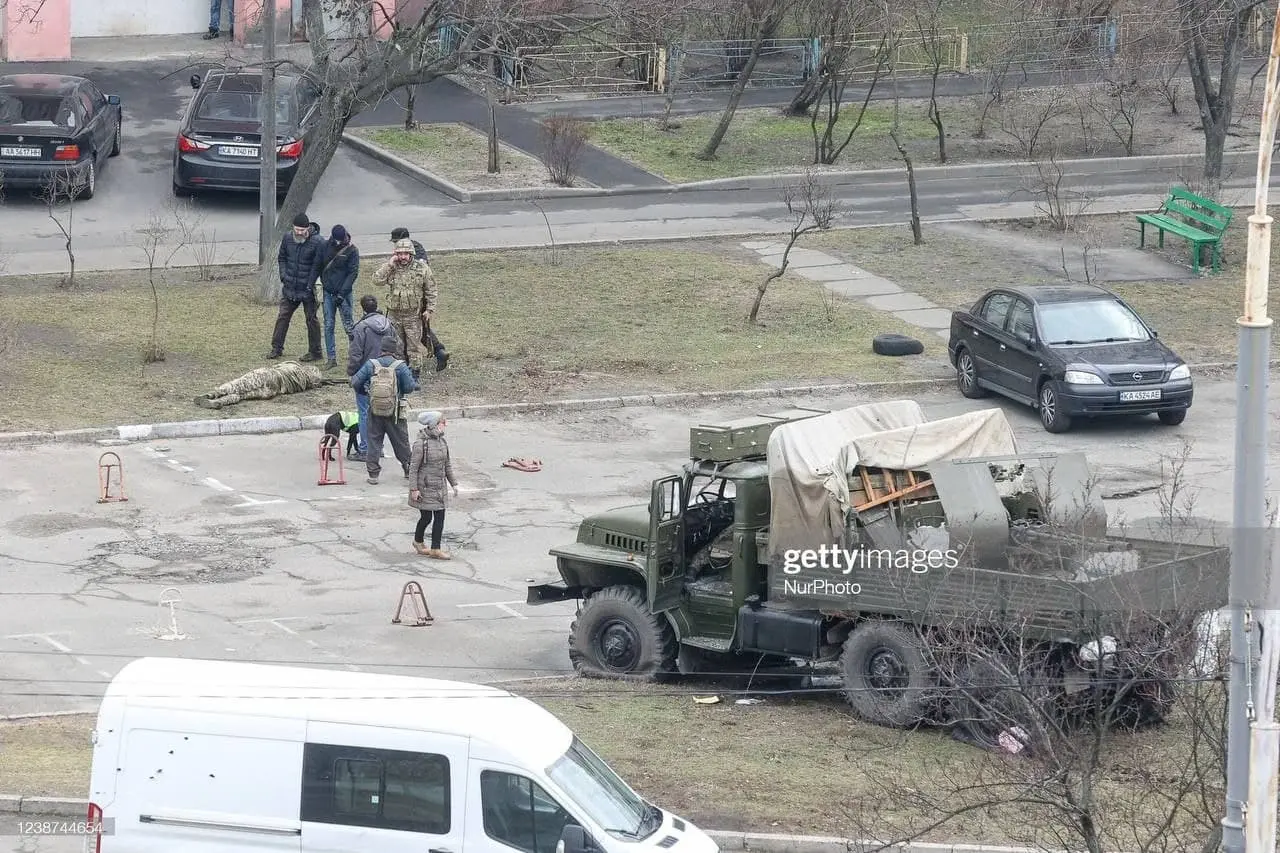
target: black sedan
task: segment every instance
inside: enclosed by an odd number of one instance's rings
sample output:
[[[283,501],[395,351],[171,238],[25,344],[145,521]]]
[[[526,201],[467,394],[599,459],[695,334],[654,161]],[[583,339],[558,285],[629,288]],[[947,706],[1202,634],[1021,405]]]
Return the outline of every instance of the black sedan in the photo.
[[[966,311],[953,312],[948,349],[962,395],[974,399],[993,392],[1036,408],[1045,429],[1055,434],[1070,430],[1074,418],[1155,413],[1166,426],[1182,424],[1193,399],[1193,385],[1188,365],[1157,338],[1157,334],[1122,298],[1100,287],[1088,285],[1050,285],[993,288]]]
[[[0,76],[0,170],[5,188],[52,189],[59,194],[88,200],[94,196],[99,170],[109,158],[121,153],[122,106],[119,96],[104,94],[91,80],[81,77],[50,74],[33,73]]]
[[[191,84],[197,91],[183,115],[175,145],[172,178],[174,195],[193,195],[198,189],[258,193],[260,186],[260,162],[262,91],[262,77],[259,71],[228,72],[214,70],[202,78],[193,74]],[[282,196],[288,192],[309,135],[314,129],[319,93],[318,87],[305,77],[279,74],[276,78],[276,143],[277,191]]]

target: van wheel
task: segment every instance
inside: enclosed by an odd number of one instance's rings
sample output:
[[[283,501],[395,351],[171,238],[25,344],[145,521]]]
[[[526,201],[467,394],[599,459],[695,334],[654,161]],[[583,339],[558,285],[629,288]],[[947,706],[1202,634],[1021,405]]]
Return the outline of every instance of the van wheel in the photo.
[[[569,658],[579,675],[584,677],[638,681],[657,681],[676,672],[679,645],[671,626],[662,615],[650,612],[643,594],[635,587],[615,586],[606,588],[587,598],[570,629]]]
[[[917,631],[901,623],[884,621],[867,621],[856,627],[845,642],[841,662],[846,699],[858,715],[868,722],[894,728],[910,727],[923,721],[928,714],[932,690],[936,685],[932,668],[924,656],[922,639]]]

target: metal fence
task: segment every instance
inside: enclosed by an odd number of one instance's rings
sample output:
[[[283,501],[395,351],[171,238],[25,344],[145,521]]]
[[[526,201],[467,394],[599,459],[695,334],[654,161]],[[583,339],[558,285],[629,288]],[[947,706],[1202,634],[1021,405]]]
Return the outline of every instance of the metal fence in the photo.
[[[1181,60],[1188,36],[1177,20],[1155,14],[1124,14],[1101,20],[1035,20],[970,28],[963,32],[950,27],[924,37],[909,30],[897,38],[891,59],[884,56],[882,37],[872,32],[835,45],[818,38],[782,38],[766,41],[747,85],[753,88],[799,86],[815,73],[824,54],[839,53],[842,72],[851,82],[868,80],[893,68],[899,78],[929,75],[936,64],[942,73],[1019,73],[1070,72],[1124,60],[1140,66]],[[750,40],[701,40],[678,45],[586,42],[535,47],[516,47],[491,60],[491,71],[515,97],[529,100],[575,94],[600,96],[666,92],[673,84],[683,91],[704,91],[729,88],[745,68],[753,46]],[[1248,24],[1241,43],[1245,57],[1265,56],[1269,49],[1270,29],[1264,8]],[[1219,42],[1225,19],[1221,13],[1202,24],[1209,45]],[[457,40],[457,30],[442,31],[440,42],[445,49]]]

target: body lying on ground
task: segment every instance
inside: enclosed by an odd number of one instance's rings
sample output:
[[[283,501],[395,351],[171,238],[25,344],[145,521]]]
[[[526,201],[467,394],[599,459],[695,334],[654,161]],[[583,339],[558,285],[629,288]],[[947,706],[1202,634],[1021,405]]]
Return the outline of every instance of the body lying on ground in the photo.
[[[274,365],[257,368],[235,379],[217,386],[213,392],[195,398],[196,405],[211,409],[219,409],[248,400],[268,400],[280,395],[298,393],[319,388],[328,384],[319,368],[292,361],[287,361]]]

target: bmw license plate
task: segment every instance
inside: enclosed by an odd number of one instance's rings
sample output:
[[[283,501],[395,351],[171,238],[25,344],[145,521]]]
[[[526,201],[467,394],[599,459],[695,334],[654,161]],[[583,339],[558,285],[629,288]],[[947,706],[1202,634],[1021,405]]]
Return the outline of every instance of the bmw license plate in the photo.
[[[227,156],[250,158],[255,158],[259,157],[259,150],[257,147],[239,146],[224,146],[220,146],[221,153]]]
[[[1128,391],[1120,392],[1120,402],[1149,401],[1160,400],[1162,396],[1161,390],[1157,389],[1155,390],[1133,391]]]
[[[0,156],[9,157],[38,158],[42,156],[42,150],[38,147],[7,147],[0,147]]]

